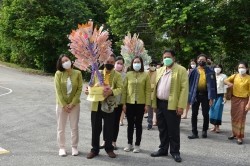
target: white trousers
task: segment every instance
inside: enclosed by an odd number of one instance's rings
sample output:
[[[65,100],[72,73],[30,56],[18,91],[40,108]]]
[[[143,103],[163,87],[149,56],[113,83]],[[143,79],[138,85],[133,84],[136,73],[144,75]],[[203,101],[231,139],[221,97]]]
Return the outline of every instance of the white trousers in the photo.
[[[69,119],[71,131],[71,143],[72,147],[77,148],[79,139],[79,134],[78,125],[80,113],[80,106],[79,104],[75,106],[74,106],[71,112],[69,113],[65,111],[63,111],[62,107],[58,105],[56,106],[57,124],[57,141],[60,149],[64,149],[65,147],[65,130],[67,122],[68,118]]]

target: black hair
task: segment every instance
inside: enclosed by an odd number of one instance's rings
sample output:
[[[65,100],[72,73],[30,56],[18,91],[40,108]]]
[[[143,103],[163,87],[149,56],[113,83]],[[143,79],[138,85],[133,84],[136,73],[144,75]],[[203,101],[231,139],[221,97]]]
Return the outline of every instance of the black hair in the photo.
[[[151,65],[155,65],[155,67],[158,63],[154,60],[153,59],[151,63],[149,63],[149,67]]]
[[[140,60],[141,64],[141,70],[140,68],[139,72],[144,72],[144,65],[143,60],[140,56],[136,56],[132,59],[130,67],[130,71],[135,71],[133,67],[133,64],[134,60],[138,58]]]
[[[121,56],[117,56],[115,60],[115,61],[122,60],[123,62],[124,63],[125,63],[124,58]]]
[[[191,59],[188,66],[188,69],[192,69],[191,64],[191,62],[195,62],[197,66],[197,61],[195,59]]]
[[[65,57],[69,58],[70,59],[68,55],[64,54],[61,54],[58,59],[57,62],[56,66],[57,70],[61,71],[61,72],[65,71],[65,70],[62,65],[62,58]],[[72,63],[72,65],[73,65],[73,64]]]
[[[211,56],[207,56],[207,59],[210,59],[212,62],[213,60]]]
[[[249,68],[247,62],[243,61],[240,61],[238,64],[237,69],[239,65],[242,64],[246,67],[247,70],[246,73],[247,74],[249,75]]]
[[[197,56],[197,60],[201,57],[205,57],[206,61],[207,60],[207,56],[206,55],[202,53],[203,54],[201,54]]]
[[[113,57],[116,62],[116,56],[113,52],[110,56],[111,57]]]
[[[218,64],[214,66],[214,68],[218,67],[221,68],[221,72],[219,73],[223,73],[223,68],[221,64]]]
[[[166,53],[170,53],[174,58],[176,54],[174,50],[170,49],[166,49],[168,50],[164,50],[163,55]]]

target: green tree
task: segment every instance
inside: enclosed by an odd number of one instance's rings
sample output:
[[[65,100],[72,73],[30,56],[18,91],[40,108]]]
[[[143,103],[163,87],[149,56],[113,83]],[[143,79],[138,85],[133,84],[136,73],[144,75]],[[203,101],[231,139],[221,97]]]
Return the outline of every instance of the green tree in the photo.
[[[190,58],[195,58],[198,54],[203,53],[211,55],[216,51],[217,52],[221,51],[219,40],[217,33],[220,29],[214,27],[213,23],[216,17],[217,11],[216,5],[214,1],[208,1],[192,0],[187,1],[179,0],[181,1],[165,0],[159,0],[154,2],[155,9],[150,20],[152,27],[162,34],[165,34],[165,39],[163,41],[167,47],[171,47],[175,49],[179,57],[180,62],[183,63],[188,62]]]
[[[238,61],[245,60],[243,61],[249,62],[250,60],[250,9],[250,1],[246,0],[232,0],[228,1],[224,0],[221,0],[219,4],[220,11],[219,9],[217,20],[216,23],[218,27],[223,27],[224,30],[219,33],[220,40],[224,49],[224,54],[220,56],[220,62],[224,64],[224,66],[228,69],[230,73],[232,73]]]
[[[161,58],[161,52],[167,48],[173,48],[177,53],[179,61],[185,64],[192,58],[196,57],[201,52],[211,55],[215,52],[221,52],[221,45],[217,33],[222,29],[214,28],[214,22],[218,10],[215,2],[210,0],[204,1],[197,0],[185,1],[181,0],[177,1],[171,0],[131,0],[127,1],[119,0],[102,0],[110,7],[107,11],[109,17],[108,22],[112,29],[112,33],[121,38],[129,31],[132,33],[140,33],[140,36],[145,43],[147,48],[151,54],[156,54],[160,60]]]
[[[68,48],[67,46],[68,42],[67,35],[70,33],[71,29],[75,29],[78,23],[82,23],[93,17],[90,9],[80,0],[70,1],[72,0],[16,0],[12,1],[8,0],[3,0],[2,7],[0,13],[0,36],[1,42],[0,46],[1,50],[1,59],[20,64],[34,68],[43,69],[51,72],[55,70],[55,63],[59,54],[67,52]]]
[[[150,16],[152,8],[153,9],[151,5],[150,0],[126,0],[128,1],[120,0],[102,0],[102,1],[108,8],[107,12],[108,16],[107,23],[111,28],[111,32],[113,36],[113,41],[115,52],[120,55],[120,48],[122,44],[122,40],[129,31],[131,34],[135,33],[139,34],[139,38],[143,40],[145,45],[145,48],[150,52],[148,52],[151,57],[155,59],[158,55],[158,49],[156,49],[157,46],[156,35],[155,31],[152,30],[149,25],[148,19]]]

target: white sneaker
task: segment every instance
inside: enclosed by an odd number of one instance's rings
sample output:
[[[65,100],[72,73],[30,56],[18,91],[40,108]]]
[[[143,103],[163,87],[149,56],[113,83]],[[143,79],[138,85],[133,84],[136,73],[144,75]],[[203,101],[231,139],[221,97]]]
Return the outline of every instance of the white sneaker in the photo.
[[[136,144],[133,151],[133,153],[139,153],[140,151],[140,146],[136,146]]]
[[[65,149],[59,149],[59,156],[63,157],[67,156],[66,151]]]
[[[78,152],[77,148],[72,147],[72,156],[77,156],[79,154],[79,150]]]
[[[124,148],[124,151],[128,152],[132,150],[133,148],[134,147],[130,144],[128,144],[127,147]]]

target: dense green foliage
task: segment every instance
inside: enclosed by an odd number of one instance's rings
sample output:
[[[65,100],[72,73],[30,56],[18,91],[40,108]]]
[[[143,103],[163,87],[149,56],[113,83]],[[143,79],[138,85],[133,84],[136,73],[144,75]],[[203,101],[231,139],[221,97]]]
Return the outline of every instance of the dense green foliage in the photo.
[[[212,0],[157,0],[132,0],[128,1],[118,0],[104,0],[102,1],[110,7],[107,11],[109,15],[108,22],[110,25],[114,34],[120,37],[124,36],[127,31],[140,33],[141,37],[145,42],[148,50],[152,57],[159,56],[155,59],[161,59],[161,52],[166,48],[173,48],[177,53],[177,60],[186,66],[190,59],[195,58],[199,53],[204,53],[213,58],[216,63],[221,63],[228,68],[227,69],[232,71],[233,68],[239,60],[245,60],[249,62],[250,58],[249,53],[250,55],[250,35],[249,31],[250,21],[250,1],[246,0],[220,0],[216,1]],[[143,22],[145,26],[145,30],[149,33],[142,32],[138,29]],[[115,47],[119,48],[119,45]]]
[[[167,48],[172,48],[176,50],[177,54],[177,60],[186,67],[189,60],[196,57],[199,53],[204,53],[212,57],[216,63],[222,63],[226,68],[230,72],[239,60],[250,61],[250,0],[141,0],[35,0],[2,0],[0,11],[0,60],[16,63],[35,68],[51,72],[55,71],[55,62],[58,56],[62,53],[68,53],[68,41],[67,36],[72,29],[76,28],[78,23],[85,23],[90,17],[98,24],[105,24],[110,31],[115,53],[119,54],[122,41],[127,32],[135,33],[139,33],[140,37],[144,42],[145,46],[152,58],[160,60],[162,51]]]

